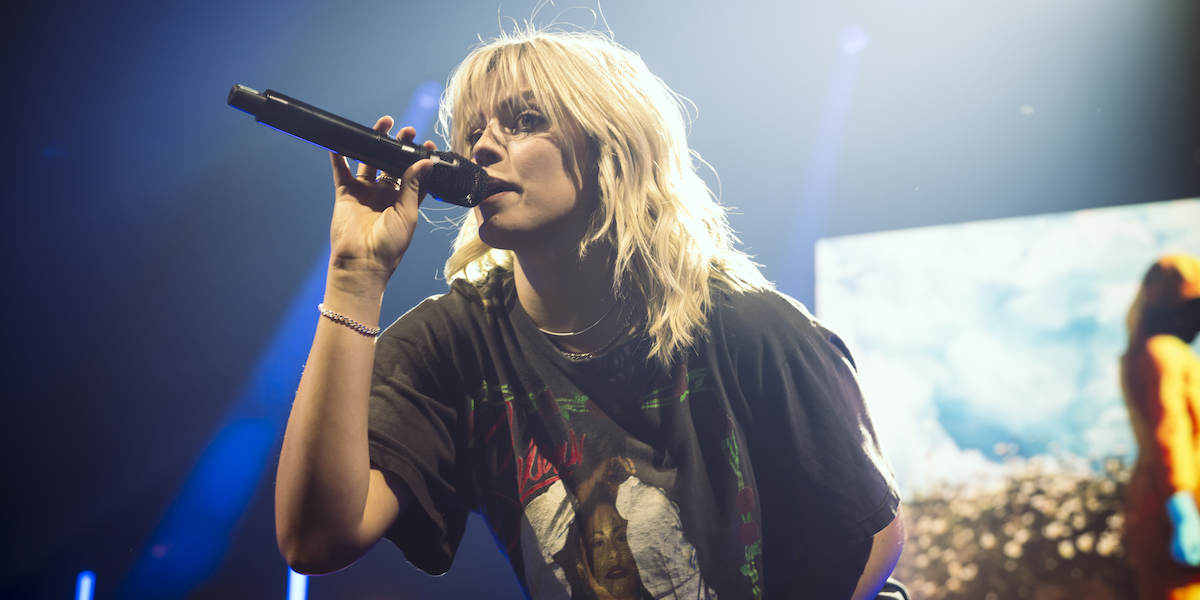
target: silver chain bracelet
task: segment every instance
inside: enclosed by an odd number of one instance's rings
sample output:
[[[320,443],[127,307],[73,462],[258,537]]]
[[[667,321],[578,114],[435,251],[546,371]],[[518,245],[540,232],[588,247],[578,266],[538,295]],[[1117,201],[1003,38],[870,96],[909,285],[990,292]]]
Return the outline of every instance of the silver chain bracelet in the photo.
[[[375,338],[379,336],[382,330],[379,328],[374,328],[366,326],[350,318],[336,312],[326,309],[322,303],[318,305],[318,309],[321,315],[333,321],[346,326],[367,337]]]

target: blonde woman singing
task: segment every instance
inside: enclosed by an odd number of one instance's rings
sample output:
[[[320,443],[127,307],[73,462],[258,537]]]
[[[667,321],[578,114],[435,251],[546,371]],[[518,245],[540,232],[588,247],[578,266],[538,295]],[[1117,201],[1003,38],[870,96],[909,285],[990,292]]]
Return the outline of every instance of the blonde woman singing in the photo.
[[[332,252],[319,324],[287,428],[276,488],[278,542],[289,564],[302,573],[328,573],[353,563],[385,536],[416,566],[435,575],[449,569],[471,510],[481,514],[500,542],[527,596],[537,598],[874,598],[899,558],[903,537],[897,492],[859,391],[852,357],[841,341],[795,302],[776,292],[734,242],[722,210],[695,171],[679,99],[638,57],[600,34],[527,30],[504,36],[475,50],[454,72],[443,101],[439,124],[453,151],[470,157],[490,175],[486,199],[467,215],[446,267],[450,291],[419,304],[380,334],[381,295],[411,241],[430,162],[418,162],[402,174],[378,174],[362,164],[354,174],[341,156],[331,157],[336,193],[331,231]],[[392,120],[384,116],[375,129],[390,132]],[[410,141],[416,132],[406,126],[398,137]]]

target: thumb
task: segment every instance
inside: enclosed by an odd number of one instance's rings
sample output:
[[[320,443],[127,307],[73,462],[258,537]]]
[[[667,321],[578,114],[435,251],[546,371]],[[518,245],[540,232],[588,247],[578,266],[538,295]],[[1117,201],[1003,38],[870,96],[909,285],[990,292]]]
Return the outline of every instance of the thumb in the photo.
[[[427,159],[423,159],[413,164],[406,170],[402,179],[402,185],[397,203],[402,206],[413,204],[419,207],[427,192],[426,181],[434,166],[433,162]]]

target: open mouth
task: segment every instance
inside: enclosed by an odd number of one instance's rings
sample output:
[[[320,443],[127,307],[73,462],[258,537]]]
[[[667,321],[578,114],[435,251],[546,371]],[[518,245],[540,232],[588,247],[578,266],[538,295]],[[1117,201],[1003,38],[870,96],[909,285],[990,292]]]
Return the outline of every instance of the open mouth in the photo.
[[[491,179],[485,189],[485,200],[497,194],[516,190],[515,186],[503,181]]]

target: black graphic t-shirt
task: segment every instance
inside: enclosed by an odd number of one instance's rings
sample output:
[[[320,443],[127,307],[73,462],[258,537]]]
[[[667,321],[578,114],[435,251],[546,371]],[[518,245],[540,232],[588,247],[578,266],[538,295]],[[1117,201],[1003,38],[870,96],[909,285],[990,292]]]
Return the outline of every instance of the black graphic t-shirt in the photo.
[[[378,341],[370,411],[370,454],[373,465],[404,480],[415,500],[387,535],[413,565],[435,575],[448,570],[471,510],[483,515],[529,597],[536,599],[712,598],[761,600],[779,595],[802,555],[845,548],[869,538],[893,520],[899,498],[865,408],[848,349],[795,302],[776,292],[719,293],[709,321],[710,333],[686,359],[664,368],[648,360],[649,341],[639,336],[598,357],[580,362],[568,360],[538,331],[517,300],[510,272],[495,270],[480,291],[458,280],[447,294],[424,301],[388,328]]]

